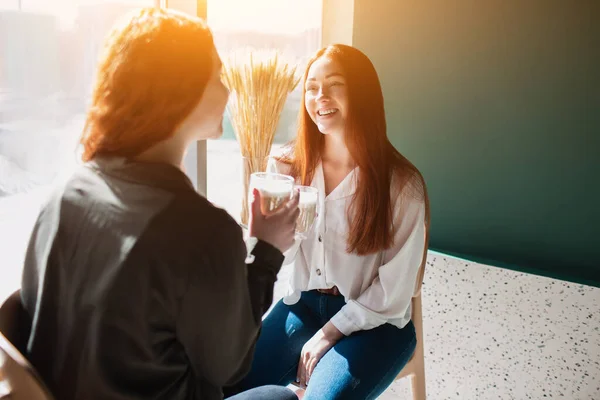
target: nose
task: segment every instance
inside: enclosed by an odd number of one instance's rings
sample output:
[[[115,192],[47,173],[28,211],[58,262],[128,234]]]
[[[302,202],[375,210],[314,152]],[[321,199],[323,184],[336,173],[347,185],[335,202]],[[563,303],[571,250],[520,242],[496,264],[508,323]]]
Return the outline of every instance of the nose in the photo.
[[[226,93],[227,97],[231,96],[230,95],[230,91],[228,87],[222,82],[224,81],[221,81],[222,90]]]
[[[329,97],[327,88],[325,86],[321,86],[318,93],[317,94],[317,98],[316,96],[317,101],[324,99]]]

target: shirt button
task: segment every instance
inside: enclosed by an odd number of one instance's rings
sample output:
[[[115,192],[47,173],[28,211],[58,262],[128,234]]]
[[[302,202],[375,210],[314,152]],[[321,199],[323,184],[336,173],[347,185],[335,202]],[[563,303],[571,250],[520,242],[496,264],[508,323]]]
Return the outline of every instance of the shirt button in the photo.
[[[319,233],[318,240],[320,242],[322,242],[322,237]]]
[[[316,272],[318,276],[322,276],[320,275],[322,274],[320,269],[317,269]]]

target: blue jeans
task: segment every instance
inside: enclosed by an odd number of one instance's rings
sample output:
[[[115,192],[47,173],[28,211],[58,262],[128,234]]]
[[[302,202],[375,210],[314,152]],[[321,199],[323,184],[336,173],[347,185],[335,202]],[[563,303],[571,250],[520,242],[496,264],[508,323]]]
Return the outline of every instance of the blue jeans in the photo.
[[[341,339],[335,346],[324,355],[317,365],[312,375],[304,397],[305,400],[362,400],[375,399],[390,385],[412,356],[416,345],[415,326],[411,322],[402,330],[388,323],[371,330],[359,331]],[[343,296],[335,296],[312,291],[303,293],[299,302],[289,306],[280,301],[263,322],[263,327],[258,341],[251,371],[236,387],[226,389],[226,393],[232,394],[255,387],[266,385],[287,385],[296,379],[297,368],[302,348],[306,342],[344,306],[345,302]]]
[[[297,396],[291,391],[285,387],[275,386],[264,386],[245,391],[231,397],[227,397],[226,400],[298,400]]]

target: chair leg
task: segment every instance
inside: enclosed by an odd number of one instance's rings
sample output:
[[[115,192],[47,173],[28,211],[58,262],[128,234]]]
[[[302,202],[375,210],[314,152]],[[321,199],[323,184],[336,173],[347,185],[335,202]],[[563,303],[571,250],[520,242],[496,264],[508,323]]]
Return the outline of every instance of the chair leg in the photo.
[[[415,325],[415,329],[417,337],[417,344],[413,358],[414,364],[411,377],[413,400],[426,400],[426,387],[425,372],[424,355],[423,332],[422,305],[421,300],[421,296],[413,298],[412,320]]]
[[[420,373],[411,375],[411,379],[413,400],[426,400],[426,386],[424,374]]]

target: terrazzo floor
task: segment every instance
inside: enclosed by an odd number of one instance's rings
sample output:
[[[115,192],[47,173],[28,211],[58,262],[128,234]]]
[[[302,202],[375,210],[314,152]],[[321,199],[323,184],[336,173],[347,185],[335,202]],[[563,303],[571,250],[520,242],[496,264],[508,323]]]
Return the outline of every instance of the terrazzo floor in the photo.
[[[423,289],[424,340],[428,399],[437,400],[451,399],[464,400],[536,399],[559,398],[573,400],[600,400],[600,289],[487,266],[429,253]],[[409,379],[404,379],[394,383],[379,399],[384,400],[412,399]],[[283,269],[276,287],[276,298],[281,297],[285,279],[290,269]]]

